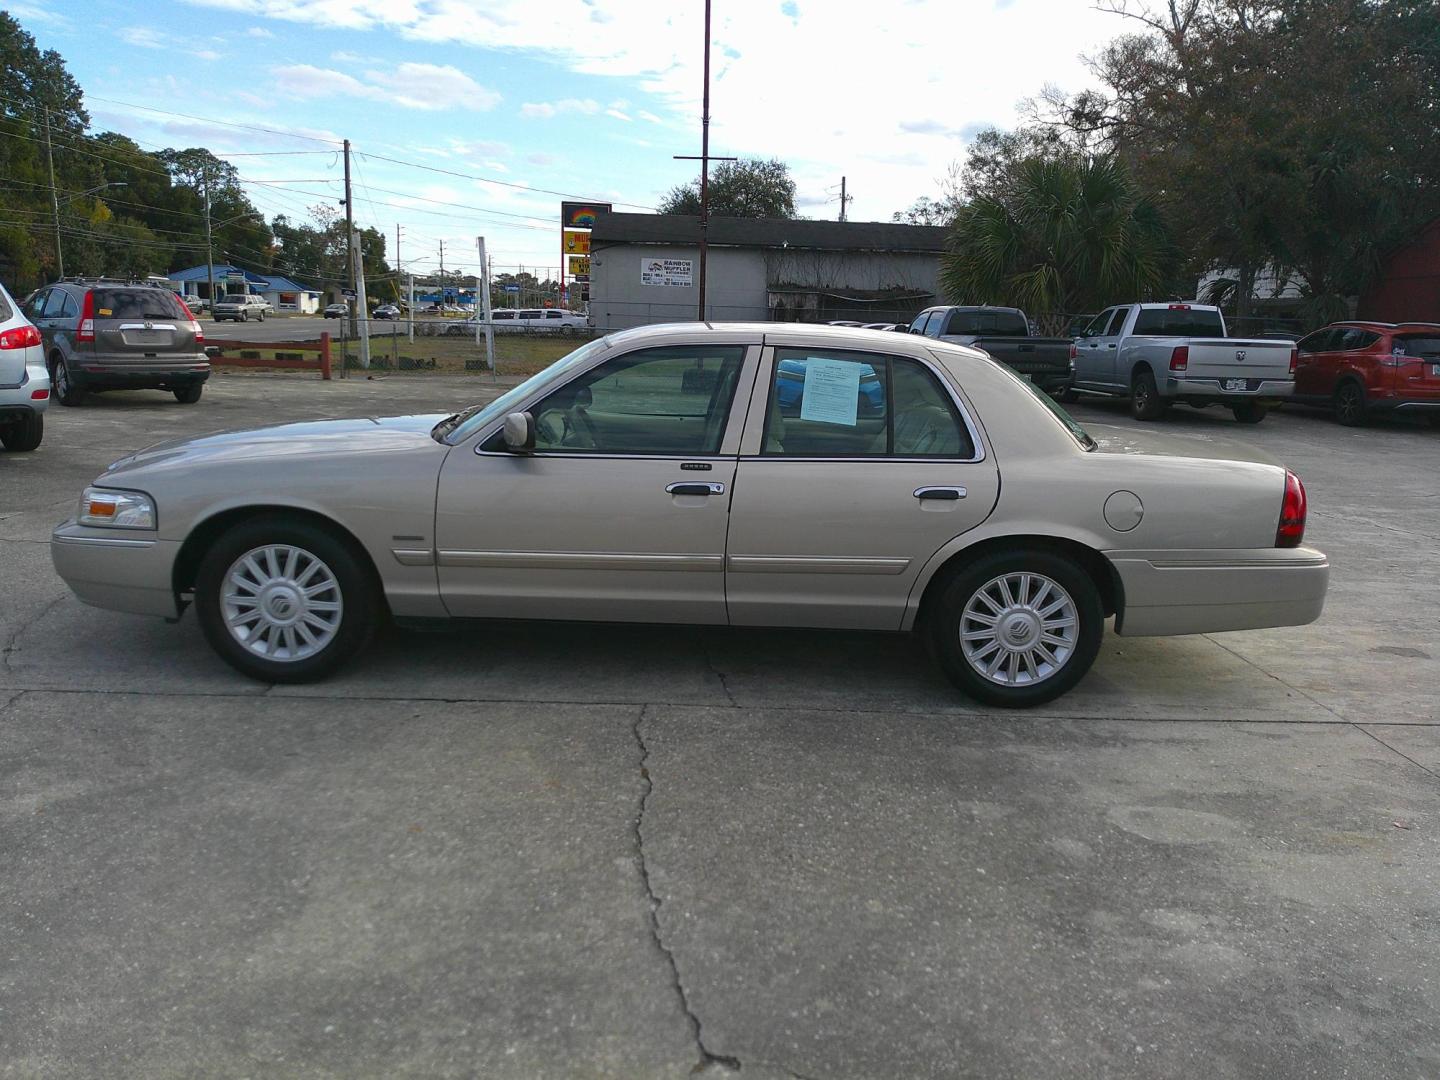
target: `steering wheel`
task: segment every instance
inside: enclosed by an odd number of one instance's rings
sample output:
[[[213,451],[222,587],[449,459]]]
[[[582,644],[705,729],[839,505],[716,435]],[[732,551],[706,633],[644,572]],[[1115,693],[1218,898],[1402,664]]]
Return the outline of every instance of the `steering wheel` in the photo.
[[[592,448],[601,449],[600,434],[594,422],[589,416],[587,410],[582,407],[578,407],[571,411],[573,416],[577,416],[582,423],[578,426],[583,426]]]

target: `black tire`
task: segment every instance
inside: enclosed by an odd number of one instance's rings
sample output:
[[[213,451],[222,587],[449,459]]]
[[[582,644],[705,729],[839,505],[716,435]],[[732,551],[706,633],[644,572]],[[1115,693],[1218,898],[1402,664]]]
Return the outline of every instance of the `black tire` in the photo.
[[[987,704],[1008,708],[1023,708],[1051,701],[1076,685],[1093,664],[1103,635],[1104,616],[1097,588],[1087,572],[1066,557],[1043,549],[1022,549],[985,555],[963,568],[941,586],[924,628],[930,650],[949,679],[969,696]],[[1075,635],[1059,665],[1046,674],[1034,666],[1032,681],[1015,684],[1001,683],[980,673],[966,655],[961,635],[970,624],[966,614],[967,605],[998,578],[1011,574],[1043,575],[1067,594],[1075,613]],[[1031,592],[1041,611],[1059,597],[1052,592]],[[1012,615],[1010,625],[1025,627],[1027,615]],[[1032,579],[1032,589],[1040,588]]]
[[[1237,403],[1231,407],[1232,414],[1238,422],[1248,424],[1257,424],[1264,420],[1269,410],[1262,403],[1251,401]]]
[[[204,383],[199,382],[193,382],[182,387],[174,388],[172,392],[177,401],[182,404],[193,404],[199,401],[202,395]]]
[[[248,322],[249,317],[248,314],[248,310],[240,312],[236,317],[236,321],[243,322]]]
[[[85,397],[85,391],[75,384],[69,368],[63,356],[57,354],[51,359],[50,374],[52,385],[52,395],[60,404],[68,407],[80,405]]]
[[[13,452],[27,452],[35,450],[41,443],[43,436],[43,415],[33,413],[0,427],[0,444],[7,450]]]
[[[1334,416],[1342,426],[1355,427],[1364,426],[1367,420],[1367,413],[1364,388],[1352,380],[1346,380],[1337,387],[1333,400]]]
[[[1150,421],[1161,419],[1168,410],[1168,404],[1159,394],[1153,373],[1147,368],[1143,368],[1135,374],[1132,382],[1130,402],[1132,416],[1137,420]]]
[[[258,321],[264,323],[266,316],[266,312],[262,311],[257,313],[257,317]]]
[[[1077,402],[1080,396],[1077,390],[1072,386],[1067,385],[1059,391],[1056,399],[1063,404],[1072,404]]]
[[[255,517],[226,531],[204,554],[197,573],[195,605],[204,636],[220,657],[241,673],[263,682],[298,683],[320,680],[364,650],[385,613],[371,569],[361,550],[317,523],[280,514]],[[227,628],[224,597],[227,575],[244,555],[273,544],[296,548],[328,569],[336,589],[308,598],[311,603],[334,594],[340,605],[333,635],[316,653],[293,660],[266,658],[242,644]],[[295,599],[293,587],[287,586],[290,598]]]

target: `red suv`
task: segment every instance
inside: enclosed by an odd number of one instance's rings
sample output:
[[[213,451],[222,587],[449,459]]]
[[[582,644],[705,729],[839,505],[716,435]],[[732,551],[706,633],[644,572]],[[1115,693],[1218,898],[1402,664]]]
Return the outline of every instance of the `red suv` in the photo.
[[[1407,323],[1353,322],[1334,323],[1299,340],[1293,401],[1331,406],[1339,423],[1352,427],[1365,423],[1368,416],[1382,412],[1425,413],[1433,424],[1440,424],[1440,323]]]

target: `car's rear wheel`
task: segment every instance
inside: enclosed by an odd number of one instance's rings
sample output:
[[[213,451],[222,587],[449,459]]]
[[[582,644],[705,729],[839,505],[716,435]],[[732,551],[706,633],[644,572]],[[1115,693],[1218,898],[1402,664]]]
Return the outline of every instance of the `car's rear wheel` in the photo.
[[[1023,550],[985,555],[960,571],[942,586],[926,626],[932,651],[950,680],[971,697],[1000,707],[1026,707],[1050,701],[1072,688],[1093,665],[1103,633],[1103,612],[1097,588],[1085,570],[1060,555],[1044,550]]]
[[[35,450],[41,443],[43,436],[43,415],[33,413],[0,427],[0,445],[13,452],[26,452]]]
[[[1366,421],[1366,404],[1364,390],[1357,382],[1346,380],[1336,389],[1333,401],[1335,419],[1342,425],[1354,427],[1363,426]]]
[[[1132,382],[1130,403],[1132,416],[1136,419],[1146,421],[1158,420],[1164,416],[1168,409],[1168,405],[1159,393],[1153,373],[1148,369],[1142,369],[1136,373]]]
[[[322,679],[366,647],[384,610],[361,553],[320,525],[276,515],[257,518],[228,530],[204,555],[198,571],[195,595],[197,613],[205,636],[217,653],[239,672],[263,681],[293,683]]]
[[[175,388],[172,392],[179,403],[184,404],[194,404],[200,400],[203,390],[203,383],[195,382],[182,387]]]
[[[75,406],[80,404],[85,396],[85,392],[75,384],[72,374],[63,356],[57,354],[51,359],[50,372],[54,399],[64,406]]]
[[[1269,410],[1260,403],[1251,401],[1238,403],[1232,406],[1231,410],[1234,417],[1238,422],[1249,424],[1256,424],[1263,421]]]

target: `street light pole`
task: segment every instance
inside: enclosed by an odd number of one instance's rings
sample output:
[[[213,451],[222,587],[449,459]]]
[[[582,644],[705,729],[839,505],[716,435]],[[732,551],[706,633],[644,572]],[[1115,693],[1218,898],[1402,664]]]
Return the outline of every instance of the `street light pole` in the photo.
[[[49,110],[45,108],[43,112],[44,118],[45,144],[46,156],[52,202],[57,264],[57,277],[63,280],[64,274],[60,222],[53,164],[49,115]]]
[[[206,247],[207,259],[207,278],[210,307],[212,318],[214,317],[216,301],[213,259],[213,251],[210,190],[208,179],[208,166],[202,166],[202,184],[204,191]]]

